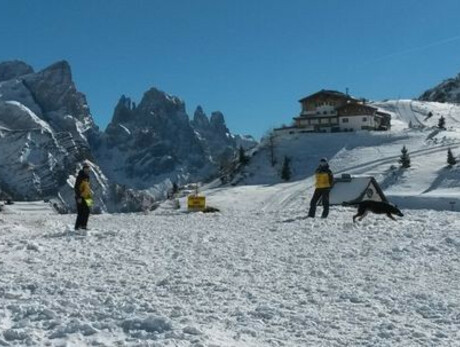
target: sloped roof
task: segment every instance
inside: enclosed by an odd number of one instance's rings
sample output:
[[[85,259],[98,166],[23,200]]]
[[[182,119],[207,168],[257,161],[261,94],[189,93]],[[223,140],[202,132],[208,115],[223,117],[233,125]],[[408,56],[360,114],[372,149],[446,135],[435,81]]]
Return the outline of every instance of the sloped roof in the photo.
[[[366,200],[370,199],[375,200],[387,201],[386,197],[376,181],[373,176],[354,176],[347,179],[337,178],[332,189],[330,193],[330,205],[340,205],[344,202],[357,202],[362,200]],[[365,195],[368,189],[372,185],[376,192],[377,192],[377,196],[371,197],[366,197]]]
[[[377,115],[387,118],[391,118],[391,115],[388,113],[378,110],[376,113]]]
[[[315,97],[322,94],[327,95],[329,95],[338,97],[347,98],[345,99],[355,100],[355,99],[348,95],[344,93],[338,91],[332,90],[327,90],[323,89],[313,94],[307,96],[299,100],[299,102],[301,102],[307,99]]]

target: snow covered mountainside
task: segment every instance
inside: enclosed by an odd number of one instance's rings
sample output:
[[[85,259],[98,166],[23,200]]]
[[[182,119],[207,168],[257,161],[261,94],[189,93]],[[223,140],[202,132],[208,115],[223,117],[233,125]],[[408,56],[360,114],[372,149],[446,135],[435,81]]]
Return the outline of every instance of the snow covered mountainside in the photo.
[[[392,116],[392,127],[390,131],[376,132],[365,131],[352,133],[312,133],[275,136],[272,146],[267,137],[255,151],[247,166],[235,176],[228,186],[236,185],[235,192],[228,195],[235,196],[238,190],[242,195],[249,189],[258,188],[252,198],[258,200],[260,208],[283,208],[287,205],[307,204],[313,188],[313,175],[320,158],[327,157],[333,172],[337,177],[344,173],[370,175],[374,176],[390,200],[405,208],[430,208],[443,210],[460,209],[460,169],[457,165],[447,167],[447,152],[450,148],[455,157],[460,155],[460,105],[403,100],[372,103]],[[280,174],[284,157],[289,157],[292,175],[291,182],[281,184]],[[411,161],[411,167],[407,169],[400,169],[399,160],[403,146],[407,147]],[[225,187],[210,189],[207,193],[212,199],[212,195],[221,196],[220,192],[226,196]],[[437,127],[441,115],[445,118],[445,130]],[[271,147],[276,161],[275,166],[271,166]]]
[[[93,151],[97,161],[109,178],[118,183],[139,189],[150,189],[155,186],[163,185],[171,187],[173,182],[179,184],[200,181],[216,175],[222,165],[234,158],[240,141],[231,134],[225,123],[224,116],[219,112],[213,112],[209,119],[202,108],[198,106],[191,121],[187,115],[184,102],[177,97],[168,94],[155,88],[151,88],[144,95],[140,103],[136,105],[128,97],[122,96],[115,109],[113,118],[106,130],[97,140],[92,142]]]
[[[70,185],[79,164],[83,159],[92,160],[88,138],[98,130],[93,121],[84,95],[77,91],[72,80],[70,66],[64,60],[36,73],[23,62],[0,63],[0,189],[15,199],[24,200],[33,200],[58,196],[62,203],[68,203],[74,199]],[[94,164],[94,190],[99,193],[98,200],[100,206],[105,207],[108,197],[108,182],[98,168]]]

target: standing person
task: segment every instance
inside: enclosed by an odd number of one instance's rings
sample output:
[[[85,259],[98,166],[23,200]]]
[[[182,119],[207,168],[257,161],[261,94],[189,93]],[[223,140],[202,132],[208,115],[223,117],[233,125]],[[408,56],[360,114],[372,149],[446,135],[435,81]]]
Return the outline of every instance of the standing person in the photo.
[[[333,175],[326,158],[321,158],[319,165],[315,172],[315,190],[312,198],[310,202],[310,208],[308,213],[308,217],[313,218],[315,217],[316,207],[318,201],[321,197],[323,207],[322,218],[327,218],[329,211],[329,195],[331,188],[333,184]]]
[[[90,205],[92,205],[92,193],[90,187],[89,179],[90,167],[86,162],[83,166],[82,170],[79,171],[75,184],[74,188],[77,208],[77,217],[75,226],[75,230],[82,229],[87,229],[87,224],[90,212]]]

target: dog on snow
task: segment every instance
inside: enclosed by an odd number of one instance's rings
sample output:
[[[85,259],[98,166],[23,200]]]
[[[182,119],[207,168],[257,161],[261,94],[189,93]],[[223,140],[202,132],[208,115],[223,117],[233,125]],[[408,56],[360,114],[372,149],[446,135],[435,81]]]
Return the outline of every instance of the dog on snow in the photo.
[[[404,216],[402,212],[398,209],[398,207],[389,203],[381,201],[367,200],[355,203],[350,203],[344,202],[343,205],[346,206],[353,206],[357,205],[358,207],[357,214],[353,216],[353,221],[354,223],[358,217],[360,221],[370,212],[377,214],[384,214],[393,220],[397,220],[392,216],[395,215],[402,217]]]

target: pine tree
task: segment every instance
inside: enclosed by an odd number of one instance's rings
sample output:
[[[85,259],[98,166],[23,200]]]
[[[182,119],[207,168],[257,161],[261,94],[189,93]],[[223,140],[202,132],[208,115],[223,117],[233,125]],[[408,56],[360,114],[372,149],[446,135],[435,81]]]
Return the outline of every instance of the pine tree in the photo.
[[[173,196],[178,192],[179,188],[177,183],[175,182],[173,182],[172,187],[172,194]]]
[[[242,146],[240,146],[239,151],[239,161],[242,165],[246,165],[249,161],[248,155],[247,157],[245,153],[245,152]]]
[[[281,172],[281,178],[285,181],[289,181],[291,177],[290,163],[290,159],[286,156],[285,155],[283,162],[283,164]]]
[[[438,127],[441,129],[445,129],[445,119],[442,115],[439,119],[438,123]]]
[[[447,154],[447,162],[450,167],[451,167],[457,163],[457,161],[454,156],[450,148],[449,147]]]
[[[411,166],[410,162],[410,158],[408,152],[408,151],[404,145],[400,153],[402,153],[400,157],[399,162],[400,163],[402,168],[408,168]]]

